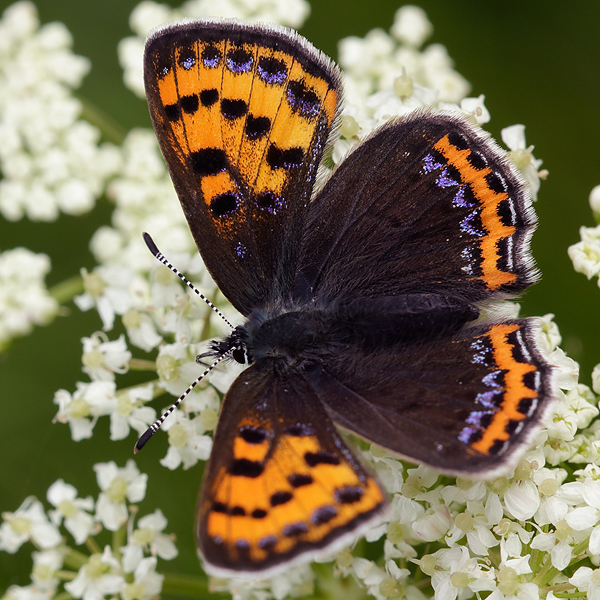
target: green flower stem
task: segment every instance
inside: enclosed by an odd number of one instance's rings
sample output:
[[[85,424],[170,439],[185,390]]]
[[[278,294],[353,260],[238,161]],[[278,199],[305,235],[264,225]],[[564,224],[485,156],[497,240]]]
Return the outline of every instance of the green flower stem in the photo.
[[[55,576],[59,578],[63,581],[72,581],[77,576],[77,572],[71,571],[60,570],[55,572]]]
[[[51,288],[49,290],[50,295],[54,298],[61,304],[65,304],[73,299],[77,295],[82,294],[84,290],[83,280],[81,276],[77,275],[55,285]]]
[[[73,549],[69,548],[64,558],[64,565],[71,569],[78,570],[89,561],[89,556]]]
[[[91,537],[88,537],[85,542],[87,547],[91,554],[99,554],[103,551],[102,550],[98,545],[95,540]]]
[[[53,596],[52,600],[70,600],[73,598],[69,593],[65,592],[61,592]]]
[[[133,371],[156,371],[156,365],[155,361],[146,360],[142,359],[132,358],[129,362],[129,369]],[[138,385],[134,387],[139,387]]]
[[[169,573],[165,573],[162,591],[163,595],[170,595],[183,596],[198,599],[216,599],[228,597],[228,594],[217,592],[218,593],[209,591],[208,579],[204,576],[197,576]]]
[[[575,587],[575,586],[569,583],[563,583],[540,590],[540,598],[542,594],[547,595],[550,591],[557,592],[563,592],[577,589]],[[577,594],[577,596],[584,597],[587,595],[583,592],[581,595]],[[573,597],[570,595],[566,597]]]
[[[552,566],[550,553],[548,553],[546,563],[539,571],[537,575],[533,580],[540,588],[545,586],[556,576],[562,572]],[[571,566],[588,557],[586,551],[589,541],[589,537],[583,540],[573,548],[573,553],[576,558],[572,559],[569,566]]]
[[[112,539],[112,551],[116,558],[120,561],[122,556],[121,549],[126,543],[127,539],[127,526],[123,524],[117,531],[113,532]]]
[[[105,113],[88,99],[78,95],[78,98],[82,104],[83,108],[81,117],[93,125],[99,128],[104,138],[109,141],[121,146],[126,137],[127,132],[124,128]]]

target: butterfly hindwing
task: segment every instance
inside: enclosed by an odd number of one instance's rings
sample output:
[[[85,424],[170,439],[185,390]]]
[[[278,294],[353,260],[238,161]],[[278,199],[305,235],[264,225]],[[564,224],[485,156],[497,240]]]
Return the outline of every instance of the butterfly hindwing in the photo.
[[[547,411],[554,393],[550,368],[537,341],[538,325],[535,319],[522,319],[463,328],[452,336],[446,335],[366,352],[356,347],[342,349],[332,361],[315,374],[313,384],[333,420],[362,437],[415,461],[427,464],[438,470],[476,477],[492,477],[512,464],[522,448],[528,443]]]
[[[280,377],[250,367],[239,376],[225,397],[214,441],[215,450],[209,460],[198,509],[197,536],[200,549],[211,572],[223,575],[258,572],[263,576],[302,555],[313,556],[322,549],[343,542],[365,528],[384,511],[387,501],[378,483],[362,467],[343,442],[308,382],[299,373]]]
[[[158,139],[191,230],[207,267],[222,291],[243,314],[248,314],[282,289],[290,286],[305,215],[317,174],[317,169],[335,120],[340,92],[340,75],[332,62],[294,32],[283,27],[250,25],[231,20],[181,22],[158,29],[147,41],[145,59],[145,84],[150,112]]]
[[[361,298],[387,297],[412,292],[433,292],[462,299],[471,303],[495,297],[514,296],[538,279],[527,247],[535,225],[535,216],[525,189],[514,168],[491,140],[460,116],[418,111],[410,116],[389,123],[364,141],[346,158],[311,205],[304,240],[296,292],[301,299],[311,296],[324,302],[344,302]]]

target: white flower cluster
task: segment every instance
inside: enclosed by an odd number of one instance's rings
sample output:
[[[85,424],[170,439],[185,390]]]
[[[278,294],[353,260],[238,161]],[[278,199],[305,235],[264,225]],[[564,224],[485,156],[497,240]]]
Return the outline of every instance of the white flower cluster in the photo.
[[[569,247],[568,252],[576,271],[584,274],[589,279],[600,275],[600,224],[595,227],[580,227],[580,233],[581,241]],[[595,217],[596,222],[600,222],[600,185],[594,187],[589,197],[589,202]],[[597,283],[600,287],[600,278]]]
[[[172,560],[178,553],[171,535],[163,533],[168,523],[160,510],[135,520],[134,516],[137,511],[130,504],[142,501],[146,492],[147,476],[139,472],[132,459],[121,469],[113,462],[96,464],[94,467],[101,492],[96,502],[91,497],[79,498],[75,487],[58,479],[47,491],[47,499],[53,508],[46,512],[42,503],[34,497],[28,497],[16,511],[3,513],[0,528],[0,550],[14,554],[25,542],[30,542],[38,549],[33,554],[32,584],[26,586],[11,586],[2,597],[6,600],[49,600],[57,595],[66,593],[75,599],[96,600],[119,593],[123,600],[149,600],[161,593],[164,577],[156,572],[157,559]],[[123,531],[123,537],[113,536],[113,545],[99,546],[96,540],[105,536],[104,530],[111,532]],[[75,543],[67,542],[60,530],[61,526],[69,533]],[[71,547],[84,545],[93,552],[90,556],[82,549],[75,550]]]
[[[337,165],[353,147],[375,129],[391,119],[403,116],[418,108],[459,111],[479,125],[489,122],[490,115],[484,103],[485,96],[467,97],[471,85],[453,68],[453,62],[442,44],[432,44],[420,49],[434,30],[422,8],[406,4],[398,9],[389,35],[382,29],[374,29],[363,38],[349,37],[339,41],[339,61],[343,71],[346,102],[340,128],[341,137],[334,146],[332,160]],[[547,171],[539,171],[542,161],[533,157],[533,146],[525,146],[524,125],[515,125],[502,131],[502,139],[511,151],[509,155],[530,187],[532,196],[536,200],[541,178],[547,177]]]
[[[58,303],[49,293],[44,283],[44,278],[50,269],[50,258],[44,254],[36,254],[24,248],[17,248],[0,253],[0,350],[4,349],[13,338],[28,334],[32,329],[34,325],[44,325],[51,321],[58,312],[59,307]]]
[[[306,0],[218,0],[189,0],[177,8],[147,0],[143,0],[133,11],[130,17],[130,26],[136,35],[121,40],[118,50],[120,63],[124,71],[124,84],[142,99],[145,95],[143,81],[143,71],[142,58],[146,36],[153,28],[168,22],[185,18],[197,18],[212,17],[235,18],[253,21],[273,22],[293,28],[300,28],[310,13],[310,6]]]
[[[23,0],[7,8],[0,21],[0,155],[0,211],[7,220],[19,220],[25,215],[32,220],[54,221],[60,212],[77,215],[90,211],[103,191],[106,180],[115,170],[119,161],[119,149],[109,144],[99,145],[100,131],[79,117],[83,106],[72,94],[90,68],[89,60],[71,53],[72,37],[63,23],[51,23],[40,27],[35,6]]]

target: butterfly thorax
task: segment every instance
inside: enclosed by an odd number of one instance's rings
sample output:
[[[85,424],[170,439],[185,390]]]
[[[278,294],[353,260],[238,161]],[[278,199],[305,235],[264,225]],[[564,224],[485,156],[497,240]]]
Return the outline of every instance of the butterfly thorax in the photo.
[[[230,336],[220,341],[214,341],[210,347],[215,354],[232,353],[232,357],[239,363],[257,364],[265,368],[280,372],[290,368],[298,369],[322,358],[324,340],[330,339],[333,322],[327,311],[313,309],[270,312],[263,311],[259,316],[254,316],[234,330]]]

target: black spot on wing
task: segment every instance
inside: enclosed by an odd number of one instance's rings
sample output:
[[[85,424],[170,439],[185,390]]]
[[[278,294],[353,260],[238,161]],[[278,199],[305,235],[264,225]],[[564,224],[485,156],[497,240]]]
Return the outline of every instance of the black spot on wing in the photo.
[[[224,217],[236,211],[238,206],[238,199],[236,194],[229,192],[221,194],[219,194],[213,197],[210,202],[210,209],[213,215],[218,218]]]
[[[294,488],[298,488],[304,486],[309,485],[313,483],[313,479],[311,475],[307,474],[293,474],[288,477],[289,482]]]
[[[243,426],[240,430],[240,435],[247,443],[255,445],[257,444],[261,444],[267,437],[268,432],[265,430],[255,426]]]
[[[214,88],[210,89],[205,89],[200,92],[200,101],[204,107],[208,107],[212,106],[218,101],[219,95],[218,90]]]
[[[349,485],[338,488],[336,488],[334,494],[337,502],[341,504],[350,504],[356,502],[360,500],[364,494],[364,489],[359,486],[354,486]]]
[[[257,461],[253,461],[245,459],[237,459],[232,462],[229,471],[231,475],[241,476],[251,478],[259,477],[264,472],[264,463]]]
[[[221,112],[226,119],[233,120],[240,118],[246,114],[248,110],[248,105],[244,100],[238,99],[233,100],[225,98],[221,100]]]
[[[338,512],[336,507],[329,505],[324,505],[314,510],[312,514],[311,519],[312,523],[317,526],[328,522],[337,516]]]
[[[270,500],[270,504],[274,507],[280,505],[285,504],[290,501],[294,497],[291,493],[287,491],[280,491],[271,495]]]
[[[321,464],[338,465],[340,464],[340,460],[336,455],[328,453],[323,451],[312,453],[314,452],[306,452],[304,455],[305,462],[311,467],[314,467]]]
[[[199,106],[199,98],[197,94],[193,94],[181,97],[180,102],[181,109],[188,114],[193,114],[198,110]]]
[[[214,175],[227,169],[227,159],[226,154],[221,148],[204,148],[191,153],[190,155],[190,159],[193,169],[199,176]]]

